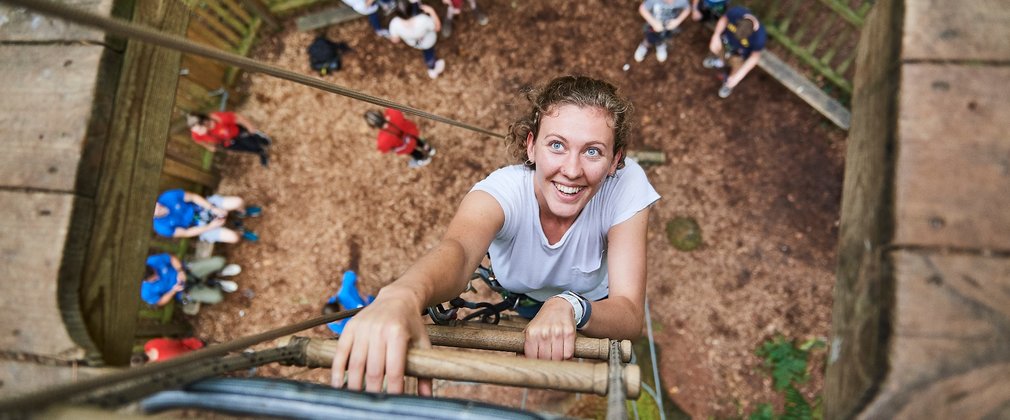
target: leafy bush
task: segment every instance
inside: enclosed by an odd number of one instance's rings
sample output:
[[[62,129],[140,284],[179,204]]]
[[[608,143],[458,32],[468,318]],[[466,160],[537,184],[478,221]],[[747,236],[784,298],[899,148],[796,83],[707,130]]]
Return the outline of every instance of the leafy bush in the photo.
[[[821,418],[819,397],[811,405],[795,386],[804,383],[808,380],[807,367],[809,356],[812,349],[824,346],[824,342],[818,339],[811,339],[798,346],[782,337],[764,342],[755,353],[764,359],[764,367],[768,369],[773,379],[774,389],[783,393],[785,401],[784,412],[780,415],[776,415],[772,406],[766,403],[759,404],[756,410],[749,415],[748,420],[808,420]]]

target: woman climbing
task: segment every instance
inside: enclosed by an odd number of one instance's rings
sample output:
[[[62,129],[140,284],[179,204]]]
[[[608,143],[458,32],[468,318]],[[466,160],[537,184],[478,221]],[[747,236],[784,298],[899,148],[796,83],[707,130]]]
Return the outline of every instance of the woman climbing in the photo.
[[[381,289],[375,300],[348,323],[340,337],[333,361],[332,385],[357,390],[380,391],[385,378],[388,393],[402,393],[407,348],[431,346],[421,319],[422,309],[452,299],[464,290],[471,275],[487,252],[494,264],[496,277],[504,288],[539,302],[525,331],[525,357],[554,360],[571,359],[577,330],[588,336],[627,339],[639,336],[643,325],[646,270],[646,228],[650,206],[660,198],[639,165],[623,158],[630,130],[632,105],[609,83],[585,77],[567,76],[552,80],[538,92],[529,95],[533,107],[510,127],[507,139],[518,164],[501,168],[476,184],[464,198],[440,243],[406,270],[397,280]],[[431,395],[431,381],[420,381],[419,393]]]

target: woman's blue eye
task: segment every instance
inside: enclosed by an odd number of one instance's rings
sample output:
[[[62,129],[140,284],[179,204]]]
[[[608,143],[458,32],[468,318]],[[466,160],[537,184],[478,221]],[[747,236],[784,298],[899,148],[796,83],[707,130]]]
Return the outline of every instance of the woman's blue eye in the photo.
[[[603,154],[602,153],[599,149],[595,148],[591,148],[586,151],[587,155],[591,157],[599,157]]]
[[[563,150],[563,145],[559,142],[550,142],[549,147],[554,151],[559,151]]]

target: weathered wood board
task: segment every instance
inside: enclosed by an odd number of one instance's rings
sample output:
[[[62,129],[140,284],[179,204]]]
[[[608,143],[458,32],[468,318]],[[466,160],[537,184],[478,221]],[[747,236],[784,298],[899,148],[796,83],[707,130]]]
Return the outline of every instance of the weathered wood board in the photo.
[[[0,382],[18,386],[0,386],[0,398],[9,398],[45,389],[53,386],[66,384],[79,380],[88,379],[118,371],[119,369],[111,368],[75,367],[71,365],[45,365],[28,361],[8,360],[0,360]]]
[[[17,41],[89,41],[100,45],[105,39],[105,34],[99,30],[68,23],[61,19],[30,12],[25,8],[11,6],[0,2],[0,19],[3,23],[0,27],[0,42]],[[114,0],[63,0],[59,2],[77,8],[84,11],[104,16],[114,15]]]
[[[948,64],[905,64],[902,69],[898,127],[898,135],[901,140],[898,148],[895,175],[895,244],[917,246],[942,246],[1010,251],[1010,105],[1010,67],[952,65]]]
[[[932,251],[896,251],[889,256],[896,285],[892,318],[893,325],[888,373],[875,400],[860,415],[865,418],[1004,418],[1010,405],[1010,259],[969,254],[944,254]]]
[[[1007,62],[1010,58],[1010,39],[1007,35],[1007,29],[1010,25],[1010,8],[1004,0],[983,0],[959,2],[952,2],[943,0],[904,1],[906,10],[902,54],[904,60],[971,60]]]
[[[83,349],[72,340],[65,326],[58,299],[59,287],[57,282],[73,209],[74,196],[60,193],[35,193],[0,190],[0,207],[4,213],[0,220],[0,278],[3,282],[3,291],[0,296],[0,349],[10,352],[25,353],[67,360],[83,357]]]
[[[66,45],[0,45],[0,90],[0,127],[4,127],[5,152],[0,154],[0,187],[27,188],[69,192],[74,191],[77,181],[78,169],[86,144],[87,131],[92,115],[92,105],[96,99],[95,89],[105,48],[98,46]]]

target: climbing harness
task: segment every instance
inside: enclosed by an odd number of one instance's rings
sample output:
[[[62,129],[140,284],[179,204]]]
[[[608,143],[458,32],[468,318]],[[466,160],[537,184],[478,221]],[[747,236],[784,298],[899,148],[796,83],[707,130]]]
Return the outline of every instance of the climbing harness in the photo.
[[[96,28],[110,34],[118,35],[178,51],[208,58],[234,66],[250,72],[262,73],[317,89],[388,108],[392,108],[420,117],[448,124],[497,138],[504,138],[504,135],[479,127],[380,98],[274,66],[261,63],[255,60],[232,53],[194,43],[182,37],[162,33],[144,26],[98,15],[46,0],[2,0],[4,2],[65,20],[69,22]]]

